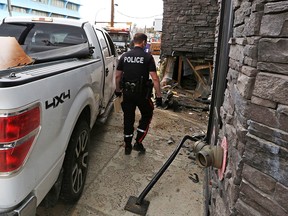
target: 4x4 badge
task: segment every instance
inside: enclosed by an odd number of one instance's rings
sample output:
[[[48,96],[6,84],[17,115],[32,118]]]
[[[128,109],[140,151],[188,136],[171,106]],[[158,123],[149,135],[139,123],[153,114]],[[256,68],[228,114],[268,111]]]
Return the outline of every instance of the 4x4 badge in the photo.
[[[58,106],[60,104],[64,103],[66,99],[70,99],[70,91],[69,89],[67,93],[64,92],[59,95],[61,96],[55,96],[50,103],[49,100],[45,101],[45,109],[48,109],[52,107],[54,108]]]

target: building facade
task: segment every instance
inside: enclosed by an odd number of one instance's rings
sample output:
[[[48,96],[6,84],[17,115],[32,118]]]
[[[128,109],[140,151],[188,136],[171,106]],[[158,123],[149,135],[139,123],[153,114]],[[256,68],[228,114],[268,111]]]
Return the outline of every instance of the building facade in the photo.
[[[12,16],[39,16],[58,17],[65,18],[80,19],[79,9],[81,5],[79,0],[11,0],[11,10]],[[8,8],[8,0],[0,0],[0,19],[10,16]]]
[[[163,0],[164,7],[163,18],[162,38],[161,49],[162,55],[167,56],[177,53],[180,55],[189,55],[196,59],[199,58],[213,59],[215,38],[215,31],[216,21],[218,14],[218,6],[215,1],[205,0],[183,0],[179,1],[171,0]]]
[[[218,127],[219,133],[217,144],[225,142],[227,147],[227,160],[221,177],[216,169],[210,169],[207,185],[211,188],[207,196],[210,214],[214,216],[238,215],[261,216],[288,216],[288,207],[287,203],[288,195],[288,106],[287,96],[288,92],[288,64],[287,51],[288,45],[287,16],[288,5],[287,0],[274,1],[270,0],[235,0],[221,2],[221,12],[227,11],[226,16],[222,16],[222,20],[219,34],[228,33],[229,47],[227,58],[228,62],[227,74],[224,78],[226,86],[224,90],[223,101],[218,114],[221,120]],[[229,18],[231,13],[230,31],[225,30],[225,23]],[[223,73],[223,67],[219,67],[218,74]],[[223,44],[228,42],[221,37]],[[223,45],[219,49],[221,54]],[[218,128],[215,123],[213,128]],[[215,70],[218,65],[216,61]]]
[[[213,88],[207,137],[208,144],[215,145],[221,145],[225,151],[222,169],[206,168],[205,189],[205,215],[218,216],[272,216],[288,216],[288,200],[288,99],[288,38],[288,0],[241,0],[221,1],[185,0],[180,1],[170,0],[164,0],[162,50],[164,55],[170,55],[175,52],[191,53],[193,57],[208,57],[214,54],[214,71]],[[216,45],[213,53],[215,24]],[[219,16],[214,14],[219,10]]]

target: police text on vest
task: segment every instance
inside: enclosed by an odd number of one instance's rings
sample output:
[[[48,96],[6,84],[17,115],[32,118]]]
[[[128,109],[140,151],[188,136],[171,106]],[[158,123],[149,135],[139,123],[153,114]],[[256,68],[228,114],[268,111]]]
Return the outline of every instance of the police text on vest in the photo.
[[[124,62],[131,63],[138,63],[143,64],[144,62],[144,57],[124,57]]]

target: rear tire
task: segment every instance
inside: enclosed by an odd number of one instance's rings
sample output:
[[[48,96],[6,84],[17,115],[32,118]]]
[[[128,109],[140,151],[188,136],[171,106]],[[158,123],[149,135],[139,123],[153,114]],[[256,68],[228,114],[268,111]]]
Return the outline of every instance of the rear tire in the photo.
[[[64,170],[62,183],[61,194],[60,196],[63,201],[67,203],[74,203],[78,201],[83,191],[85,183],[88,167],[88,148],[90,141],[90,128],[88,124],[84,119],[80,119],[77,123],[74,129],[67,148],[66,154],[63,165],[63,170]]]

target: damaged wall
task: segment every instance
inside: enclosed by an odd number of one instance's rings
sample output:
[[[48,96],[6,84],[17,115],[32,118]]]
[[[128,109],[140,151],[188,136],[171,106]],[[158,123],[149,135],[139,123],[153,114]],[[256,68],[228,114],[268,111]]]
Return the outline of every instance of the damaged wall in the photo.
[[[211,215],[259,215],[263,216],[274,215],[281,216],[288,215],[288,122],[288,29],[288,0],[232,0],[234,17],[233,36],[231,40],[229,60],[229,69],[227,77],[227,87],[221,113],[223,124],[219,137],[227,136],[228,142],[228,160],[224,178],[221,182],[215,174],[213,178],[211,204]]]
[[[171,56],[174,51],[188,53],[193,57],[198,58],[202,58],[213,59],[215,36],[215,29],[216,19],[218,15],[218,5],[216,0],[163,0],[164,5],[161,50],[163,56]]]

